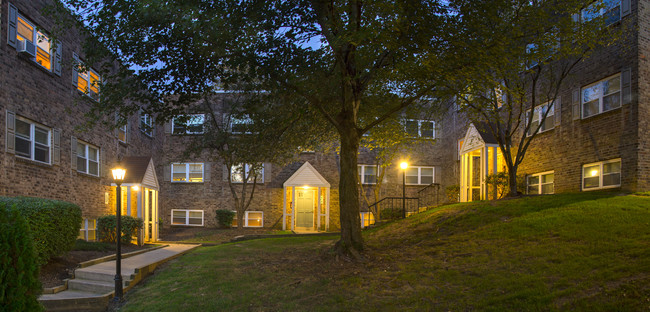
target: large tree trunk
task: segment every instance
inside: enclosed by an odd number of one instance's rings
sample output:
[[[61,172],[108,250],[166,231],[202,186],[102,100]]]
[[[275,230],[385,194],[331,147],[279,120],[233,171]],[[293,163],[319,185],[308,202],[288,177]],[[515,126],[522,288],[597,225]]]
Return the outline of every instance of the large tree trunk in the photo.
[[[517,183],[517,168],[515,167],[513,168],[509,168],[508,172],[509,178],[509,192],[508,196],[510,197],[514,197],[518,196]]]
[[[350,255],[358,259],[363,248],[361,230],[358,189],[357,156],[359,145],[359,135],[355,127],[349,125],[340,128],[339,131],[341,144],[340,157],[340,181],[339,188],[340,210],[341,239],[336,243],[336,248],[339,254]]]

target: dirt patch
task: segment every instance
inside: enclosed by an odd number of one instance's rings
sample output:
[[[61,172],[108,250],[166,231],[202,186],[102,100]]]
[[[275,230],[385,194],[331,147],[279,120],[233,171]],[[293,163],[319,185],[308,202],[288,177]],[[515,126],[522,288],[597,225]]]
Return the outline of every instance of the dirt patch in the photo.
[[[115,254],[115,250],[107,251],[84,251],[74,250],[61,257],[52,258],[47,264],[41,267],[39,277],[43,288],[50,288],[62,285],[64,284],[64,279],[72,278],[74,270],[79,266],[79,263]],[[150,245],[140,246],[134,245],[121,246],[122,253],[126,253],[153,247]]]

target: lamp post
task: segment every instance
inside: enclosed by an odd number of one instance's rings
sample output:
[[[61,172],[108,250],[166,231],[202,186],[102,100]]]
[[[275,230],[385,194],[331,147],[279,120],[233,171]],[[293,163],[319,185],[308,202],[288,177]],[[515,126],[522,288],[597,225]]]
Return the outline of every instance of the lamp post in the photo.
[[[126,170],[119,167],[112,169],[113,179],[117,186],[116,191],[116,241],[117,239],[116,248],[116,264],[115,287],[115,294],[114,301],[120,301],[123,296],[123,283],[121,273],[121,184],[123,181],[125,176]]]
[[[403,174],[403,201],[402,206],[403,214],[403,218],[406,218],[405,201],[406,203],[405,190],[405,174],[406,170],[408,167],[408,163],[406,162],[401,162],[400,165],[401,170],[402,168]]]

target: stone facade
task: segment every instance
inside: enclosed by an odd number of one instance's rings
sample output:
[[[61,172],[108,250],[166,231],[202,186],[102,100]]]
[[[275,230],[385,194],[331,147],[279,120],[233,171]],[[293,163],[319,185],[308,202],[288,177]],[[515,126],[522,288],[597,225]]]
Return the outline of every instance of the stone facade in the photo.
[[[160,187],[159,215],[166,227],[172,223],[172,210],[203,210],[205,227],[216,225],[215,209],[234,209],[224,165],[204,155],[185,160],[183,154],[191,142],[190,136],[172,134],[168,126],[156,127],[151,138],[139,129],[139,116],[129,116],[127,142],[119,142],[115,131],[97,126],[89,129],[79,130],[89,106],[78,99],[85,97],[71,82],[73,53],[81,54],[81,39],[78,31],[70,28],[58,38],[62,42],[61,75],[45,69],[34,61],[21,55],[8,42],[9,4],[16,6],[18,13],[46,32],[55,28],[51,20],[39,12],[50,0],[16,0],[8,2],[0,0],[0,66],[4,73],[0,80],[0,196],[33,196],[65,200],[81,205],[85,219],[115,212],[115,194],[108,171],[122,156],[153,156]],[[554,128],[538,135],[529,149],[518,173],[525,174],[555,171],[554,192],[582,191],[582,165],[621,158],[621,189],[627,191],[650,190],[650,74],[647,57],[650,53],[650,30],[641,26],[650,25],[650,1],[632,1],[631,13],[613,26],[629,25],[637,31],[628,33],[624,45],[612,46],[596,52],[594,56],[580,64],[561,92],[561,104],[554,114],[560,117]],[[445,187],[459,184],[460,168],[458,141],[464,137],[470,122],[451,105],[438,121],[435,139],[418,141],[399,152],[392,166],[387,169],[379,199],[370,195],[367,201],[362,200],[362,209],[383,197],[402,195],[402,172],[397,165],[402,159],[414,166],[435,167],[435,182],[440,184],[439,202],[445,201]],[[256,189],[249,211],[263,211],[263,227],[281,229],[284,207],[284,182],[307,161],[330,183],[330,230],[339,229],[339,205],[338,200],[339,160],[336,152],[318,152],[298,154],[294,161],[286,165],[265,164],[264,180]],[[616,109],[587,118],[573,118],[572,100],[575,90],[615,74],[620,74],[629,69],[631,74],[631,101]],[[17,156],[7,144],[10,137],[7,121],[14,115],[43,126],[51,131],[50,150],[53,160],[45,164]],[[100,148],[100,175],[93,176],[79,172],[74,164],[76,159],[71,147],[77,139]],[[205,164],[204,182],[199,183],[173,183],[168,174],[172,162],[197,162]],[[358,164],[377,165],[372,153],[361,149]],[[407,186],[407,197],[416,197],[425,185]],[[363,185],[364,192],[372,194],[372,185]],[[54,142],[55,131],[59,140]]]

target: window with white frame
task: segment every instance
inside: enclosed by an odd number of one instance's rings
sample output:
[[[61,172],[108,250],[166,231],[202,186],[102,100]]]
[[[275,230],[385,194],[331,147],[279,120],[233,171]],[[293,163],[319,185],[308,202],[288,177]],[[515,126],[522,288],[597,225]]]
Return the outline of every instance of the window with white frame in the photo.
[[[554,194],[554,171],[549,172],[545,172],[531,175],[527,177],[527,190],[528,194]]]
[[[77,238],[87,241],[95,241],[96,239],[96,220],[94,219],[87,219],[87,218],[83,220],[82,225],[80,229],[79,237]]]
[[[101,81],[99,74],[93,69],[87,66],[82,66],[85,70],[78,69],[77,76],[77,89],[90,97],[95,100],[99,100],[100,85]]]
[[[405,179],[406,179],[405,183],[408,185],[426,185],[434,183],[434,167],[416,166],[406,168]]]
[[[99,149],[95,146],[89,144],[82,141],[77,141],[77,171],[80,172],[95,176],[99,176]]]
[[[616,75],[608,78],[582,88],[581,92],[582,118],[586,118],[595,115],[621,107],[621,74]]]
[[[117,128],[117,137],[120,142],[126,143],[127,141],[128,121],[126,124],[122,125]]]
[[[363,228],[375,224],[375,220],[374,215],[372,212],[360,212],[361,226]]]
[[[362,184],[376,184],[377,182],[377,166],[375,165],[358,165],[359,182]]]
[[[249,134],[253,133],[251,130],[253,123],[252,119],[250,117],[246,116],[239,118],[232,116],[230,116],[230,127],[231,133],[236,134]]]
[[[264,167],[262,163],[258,166],[253,166],[249,164],[238,164],[231,167],[231,182],[236,183],[242,183],[246,180],[248,183],[252,182],[255,177],[257,177],[256,183],[264,183]],[[252,172],[255,175],[251,175]]]
[[[172,222],[171,220],[171,225],[194,226],[204,226],[204,210],[194,210],[176,209],[172,209],[171,212]]]
[[[140,116],[140,130],[146,135],[150,137],[154,136],[153,135],[153,121],[151,115],[143,113]]]
[[[263,227],[263,212],[261,211],[247,211],[244,213],[243,220],[243,227]],[[232,211],[235,212],[235,216],[233,219],[232,227],[237,227],[238,225],[237,221],[236,212]]]
[[[51,129],[22,118],[15,118],[15,152],[17,156],[40,162],[49,164],[51,160],[50,155]]]
[[[550,103],[546,103],[536,107],[532,110],[532,114],[533,114],[531,123],[526,136],[532,136],[540,125],[540,122],[543,118],[544,114],[548,114],[546,118],[539,129],[539,133],[540,133],[553,129],[555,125],[554,108],[555,105]],[[530,119],[531,110],[528,110],[525,115],[526,120],[525,121],[527,124]]]
[[[203,163],[171,163],[172,182],[187,183],[196,183],[203,182],[204,170]]]
[[[615,159],[589,164],[583,165],[583,181],[582,190],[590,190],[610,188],[619,187],[621,184],[621,159]]]
[[[52,70],[52,57],[51,42],[49,37],[37,29],[35,25],[21,14],[17,14],[16,27],[16,38],[19,46],[30,46],[34,50],[29,49],[36,55],[32,59],[42,67],[50,71]]]
[[[435,138],[435,125],[433,121],[425,120],[414,120],[410,119],[405,121],[405,130],[409,137],[416,138],[424,138],[431,139]]]
[[[597,17],[604,16],[605,22],[608,25],[616,22],[621,19],[621,0],[605,0],[601,3],[600,1],[594,1],[592,4],[581,11],[581,17],[583,22],[592,20]]]
[[[177,116],[173,118],[172,123],[172,134],[200,134],[204,133],[205,114],[189,114],[187,115]]]

